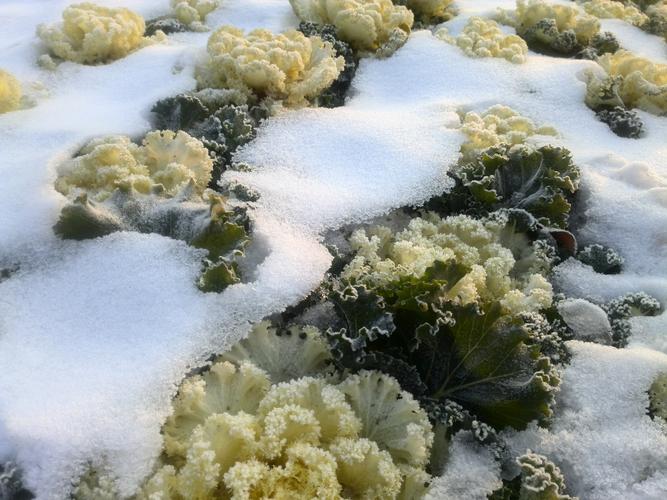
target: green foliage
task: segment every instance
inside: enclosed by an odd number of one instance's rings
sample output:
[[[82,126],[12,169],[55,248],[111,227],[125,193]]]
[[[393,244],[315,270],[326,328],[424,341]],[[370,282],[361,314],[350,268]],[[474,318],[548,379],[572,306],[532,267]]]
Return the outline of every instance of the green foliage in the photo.
[[[232,157],[237,148],[249,142],[255,137],[256,129],[263,120],[269,117],[271,112],[267,106],[261,103],[250,104],[242,103],[245,99],[232,92],[210,90],[193,93],[187,93],[160,100],[152,108],[155,125],[158,129],[183,130],[202,141],[214,159],[214,167],[210,187],[215,189],[222,173],[232,165]]]
[[[599,120],[607,124],[612,132],[620,137],[631,138],[635,139],[641,137],[644,125],[640,117],[635,111],[626,109],[620,106],[616,106],[609,108],[601,108],[596,111],[596,115]]]
[[[231,207],[220,195],[209,195],[208,203],[198,199],[190,189],[185,189],[179,196],[169,199],[135,197],[133,193],[116,192],[104,203],[91,202],[84,194],[63,208],[58,222],[54,227],[55,233],[66,239],[83,240],[102,236],[121,230],[154,233],[184,241],[197,248],[208,250],[199,282],[200,290],[208,292],[220,292],[229,285],[240,282],[240,274],[236,261],[243,256],[245,248],[249,242],[249,221],[243,209]]]
[[[102,205],[88,200],[85,194],[80,196],[72,202],[64,206],[60,214],[58,222],[54,225],[54,230],[57,235],[65,239],[84,240],[104,236],[123,229],[124,225],[122,221],[109,210]]]
[[[612,344],[616,347],[625,347],[632,332],[631,325],[629,320],[633,317],[640,316],[657,316],[661,311],[661,305],[658,300],[643,292],[630,293],[613,300],[604,306],[608,316],[612,329]]]
[[[0,498],[10,500],[29,500],[35,497],[33,494],[23,486],[20,471],[16,465],[12,462],[6,462],[4,463],[0,463]]]
[[[500,208],[517,208],[525,210],[534,216],[540,223],[551,227],[566,228],[572,200],[579,186],[580,170],[573,162],[569,151],[563,148],[552,146],[544,146],[537,149],[523,145],[512,146],[503,144],[488,149],[479,155],[476,159],[457,168],[450,175],[455,179],[456,184],[452,191],[441,196],[441,203],[446,204],[451,212],[484,215]]]
[[[623,257],[618,254],[614,249],[598,244],[593,244],[585,247],[577,253],[577,259],[583,263],[592,267],[595,272],[603,274],[620,274],[624,261]]]
[[[374,330],[372,325],[360,325],[356,320],[363,316],[356,314],[353,321],[346,321],[347,331],[356,330],[355,335],[335,334],[334,352],[338,362],[351,369],[364,367],[365,358],[379,352],[383,354],[382,361],[377,368],[392,374],[401,384],[415,386],[414,380],[405,380],[401,374],[411,377],[418,374],[423,397],[442,403],[451,400],[477,415],[484,421],[499,429],[509,426],[520,429],[533,420],[543,420],[549,417],[554,388],[558,385],[558,378],[548,358],[541,354],[540,340],[522,318],[504,315],[500,303],[457,305],[447,302],[442,298],[469,271],[460,265],[437,262],[420,278],[402,278],[391,286],[376,291],[378,298],[372,302],[367,296],[364,302],[385,303],[386,312],[369,315],[376,324],[378,316],[387,325],[390,311],[395,327],[394,333],[370,336],[366,333]],[[405,364],[414,369],[406,371]]]
[[[520,475],[509,481],[504,481],[502,487],[491,494],[488,500],[577,500],[565,493],[565,480],[559,468],[552,462],[544,456],[529,451],[515,460],[521,471]]]
[[[344,105],[345,97],[350,87],[358,65],[358,60],[349,44],[339,39],[336,33],[336,27],[328,24],[320,25],[309,22],[301,22],[298,29],[305,35],[309,37],[316,36],[327,42],[331,43],[337,56],[342,56],[345,61],[344,67],[335,81],[317,97],[316,102],[319,106],[330,108],[338,107]]]
[[[163,32],[167,35],[174,33],[183,32],[188,31],[188,27],[177,19],[163,17],[150,20],[146,22],[145,36],[153,36],[159,31]]]

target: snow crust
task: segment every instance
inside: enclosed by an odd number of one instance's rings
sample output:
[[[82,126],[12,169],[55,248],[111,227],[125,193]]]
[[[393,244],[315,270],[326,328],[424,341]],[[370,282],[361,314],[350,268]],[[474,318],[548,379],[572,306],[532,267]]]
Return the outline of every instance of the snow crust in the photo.
[[[602,276],[572,260],[557,268],[555,284],[570,296],[608,299],[640,289],[667,303],[667,119],[640,112],[648,133],[640,140],[618,138],[584,105],[583,71],[597,67],[594,62],[551,58],[531,53],[523,66],[492,59],[472,59],[423,30],[413,33],[407,44],[388,60],[362,60],[348,103],[343,108],[288,111],[265,124],[256,140],[239,153],[237,159],[252,164],[252,171],[225,174],[257,189],[262,196],[254,213],[256,253],[264,256],[250,282],[232,286],[220,295],[202,294],[193,286],[201,254],[183,244],[160,236],[123,233],[81,243],[58,241],[50,230],[65,199],[52,189],[56,165],[94,135],[117,133],[139,136],[149,129],[149,107],[160,98],[194,88],[193,65],[206,46],[207,33],[181,33],[109,65],[93,67],[64,63],[53,73],[40,69],[35,62],[41,50],[33,31],[38,23],[57,21],[68,0],[3,0],[0,4],[0,66],[16,75],[37,103],[32,108],[0,116],[0,268],[19,268],[0,288],[0,458],[17,458],[29,487],[41,499],[66,498],[70,482],[90,459],[105,459],[127,494],[148,470],[160,447],[159,431],[176,385],[188,370],[243,335],[250,324],[299,300],[320,282],[331,258],[319,241],[322,233],[347,223],[372,218],[402,205],[417,204],[447,187],[446,168],[456,161],[463,136],[458,132],[456,111],[482,111],[494,104],[508,105],[537,122],[553,124],[583,170],[582,218],[576,230],[582,244],[597,242],[616,248],[626,260],[622,275]],[[534,428],[507,436],[517,454],[528,448],[546,454],[561,467],[571,492],[583,498],[666,498],[667,442],[664,430],[646,416],[647,389],[656,373],[667,368],[667,315],[632,320],[636,331],[627,349],[620,350],[583,342],[572,342],[573,362],[566,370],[552,431]],[[459,435],[453,441],[450,465],[434,487],[433,498],[480,498],[499,485],[497,464]],[[286,0],[227,0],[206,19],[211,27],[230,24],[246,29],[261,27],[279,31],[299,24]],[[667,47],[662,40],[618,20],[604,20],[603,27],[614,32],[624,46],[656,61],[667,62]],[[458,0],[461,14],[446,25],[454,35],[471,15],[491,15],[497,7],[513,8],[512,0]],[[99,4],[130,7],[148,18],[168,13],[168,0],[104,0]]]

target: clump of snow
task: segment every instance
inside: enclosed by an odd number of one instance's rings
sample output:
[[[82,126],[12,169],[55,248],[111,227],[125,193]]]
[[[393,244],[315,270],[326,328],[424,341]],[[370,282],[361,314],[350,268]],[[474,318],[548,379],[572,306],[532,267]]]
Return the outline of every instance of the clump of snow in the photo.
[[[474,442],[469,433],[459,432],[451,441],[449,447],[449,458],[442,475],[433,480],[429,491],[424,500],[456,500],[464,498],[471,500],[486,500],[489,494],[502,486],[502,482],[500,478],[500,466],[489,450]]]
[[[603,344],[607,344],[611,342],[611,326],[605,311],[597,305],[582,299],[568,299],[559,303],[557,307],[558,311],[567,325],[573,332],[575,338]]]

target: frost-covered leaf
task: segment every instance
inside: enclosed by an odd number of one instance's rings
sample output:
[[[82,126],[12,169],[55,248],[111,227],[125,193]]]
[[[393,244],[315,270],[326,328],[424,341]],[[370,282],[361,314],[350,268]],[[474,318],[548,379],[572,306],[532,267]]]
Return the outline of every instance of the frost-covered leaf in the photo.
[[[526,210],[547,226],[566,228],[573,195],[578,190],[580,173],[578,168],[573,162],[569,151],[563,148],[548,146],[539,147],[500,145],[489,149],[480,154],[478,158],[455,169],[452,175],[456,181],[456,185],[451,194],[442,195],[448,203],[447,197],[452,197],[452,211],[456,212],[473,210],[482,214],[501,208],[517,208]]]
[[[238,364],[243,361],[250,361],[268,373],[273,384],[307,376],[320,376],[326,371],[331,361],[331,356],[327,342],[316,328],[295,326],[286,329],[273,327],[269,322],[265,321],[258,324],[253,327],[247,338],[237,343],[227,352],[220,356],[220,360],[233,362]]]

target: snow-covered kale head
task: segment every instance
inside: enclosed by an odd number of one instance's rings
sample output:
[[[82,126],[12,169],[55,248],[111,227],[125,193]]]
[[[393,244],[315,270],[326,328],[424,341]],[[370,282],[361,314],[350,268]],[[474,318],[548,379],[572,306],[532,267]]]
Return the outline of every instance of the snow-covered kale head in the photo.
[[[170,2],[175,18],[181,23],[193,29],[200,29],[206,19],[207,15],[219,7],[221,0],[170,0]]]
[[[238,92],[209,89],[193,93],[187,93],[160,100],[152,108],[156,127],[160,129],[182,130],[201,141],[213,159],[213,168],[209,186],[215,189],[222,173],[232,165],[232,157],[237,148],[249,142],[255,137],[257,128],[262,121],[270,116],[271,112],[270,106],[264,103],[254,103]]]
[[[196,70],[196,77],[200,88],[235,89],[250,96],[265,97],[283,101],[286,105],[302,106],[314,99],[334,82],[343,69],[345,62],[343,58],[337,56],[331,44],[317,37],[307,37],[303,33],[294,30],[275,35],[266,29],[257,29],[245,34],[240,29],[230,26],[223,26],[212,33],[207,44],[207,58]]]
[[[159,234],[184,241],[197,248],[208,250],[198,287],[204,291],[222,291],[226,286],[241,281],[237,263],[249,241],[249,221],[244,209],[233,205],[223,196],[206,188],[210,180],[213,162],[202,143],[183,131],[174,132],[169,130],[149,132],[139,146],[126,137],[115,136],[94,140],[84,147],[78,156],[62,165],[55,188],[69,199],[54,227],[55,233],[66,239],[85,239],[103,236],[120,230]]]
[[[520,475],[513,480],[504,482],[503,487],[491,494],[488,500],[576,500],[576,497],[572,497],[566,494],[565,479],[559,468],[546,457],[528,450],[525,454],[517,458],[516,462],[520,469]]]
[[[0,114],[15,110],[19,108],[21,103],[22,91],[20,83],[14,76],[7,72],[0,69]]]
[[[528,49],[525,41],[517,35],[504,33],[495,21],[478,17],[471,17],[461,33],[455,37],[451,36],[445,27],[440,28],[434,33],[437,37],[447,42],[458,46],[468,57],[479,58],[492,57],[503,58],[513,63],[518,64],[525,62]]]
[[[326,346],[316,330],[294,328],[289,335],[276,335],[276,330],[265,324],[252,331],[248,340],[214,363],[209,370],[184,380],[174,404],[174,410],[164,426],[164,457],[156,471],[146,482],[139,497],[176,499],[205,498],[420,498],[427,488],[430,477],[425,471],[433,439],[432,429],[426,414],[412,396],[401,389],[395,379],[378,372],[364,371],[337,382],[316,370],[325,367],[322,348]],[[270,374],[254,365],[251,358],[270,368]],[[305,347],[304,353],[298,354],[298,347]],[[288,353],[287,358],[280,359],[280,353]],[[281,361],[292,367],[279,366]]]
[[[513,145],[526,143],[528,139],[534,136],[540,136],[559,137],[556,129],[548,125],[539,125],[529,118],[520,114],[510,107],[499,105],[495,105],[480,113],[471,111],[461,115],[461,130],[466,136],[466,141],[461,145],[462,162],[474,161],[482,152],[491,147],[503,144]]]
[[[573,162],[569,150],[553,146],[545,146],[538,148],[526,145],[501,145],[490,148],[483,152],[474,160],[454,168],[450,175],[455,179],[456,183],[451,192],[442,195],[442,201],[454,213],[461,212],[482,215],[501,208],[515,208],[525,210],[537,218],[539,222],[549,227],[566,228],[573,198],[579,186],[580,170]]]
[[[585,247],[577,253],[577,259],[581,262],[592,267],[594,271],[603,274],[617,274],[621,272],[624,261],[623,257],[618,254],[614,249],[598,244],[593,244]]]
[[[514,18],[509,21],[515,26],[518,35],[522,37],[532,49],[550,54],[572,56],[583,50],[588,48],[600,54],[618,49],[618,44],[611,33],[600,34],[600,24],[598,19],[582,12],[575,6],[548,3],[542,0],[517,0],[517,6]]]
[[[323,25],[307,22],[301,22],[298,29],[308,37],[317,36],[326,42],[331,44],[337,56],[344,58],[345,63],[342,71],[330,87],[320,93],[316,100],[317,105],[330,108],[341,106],[344,104],[346,94],[350,87],[357,68],[358,62],[353,50],[349,44],[339,39],[336,30],[335,26],[327,24]]]
[[[144,41],[145,22],[141,16],[125,8],[109,8],[86,2],[69,6],[62,13],[63,22],[52,25],[39,25],[36,32],[51,54],[59,58],[85,64],[104,63],[124,57],[140,47]]]
[[[611,324],[613,345],[617,347],[625,347],[632,333],[630,319],[639,316],[655,316],[661,312],[661,305],[659,301],[653,297],[643,292],[630,293],[611,301],[604,306]]]
[[[146,195],[154,193],[162,197],[175,197],[191,184],[199,194],[203,193],[210,180],[213,162],[202,143],[185,132],[167,131],[150,131],[139,146],[125,136],[110,136],[92,140],[81,149],[78,155],[61,165],[55,187],[61,193],[71,198],[84,194],[96,201],[105,201],[116,191],[135,192]]]
[[[465,216],[441,218],[432,214],[411,221],[406,229],[396,233],[382,227],[354,233],[350,241],[355,255],[332,286],[329,298],[340,321],[329,331],[337,363],[351,369],[370,368],[386,371],[423,398],[443,404],[448,400],[454,401],[497,428],[508,426],[521,428],[531,421],[548,417],[558,377],[549,359],[541,353],[542,332],[534,327],[536,323],[525,319],[525,313],[537,314],[551,305],[552,295],[551,286],[541,273],[549,267],[549,253],[533,246],[529,237],[509,226],[506,214],[495,219],[478,220]]]
[[[336,27],[338,37],[349,44],[356,50],[360,52],[373,52],[386,56],[392,53],[405,43],[410,33],[414,18],[412,12],[403,6],[396,5],[390,0],[289,0],[294,12],[301,21],[324,25],[329,24]]]
[[[414,13],[415,21],[422,24],[437,24],[450,19],[456,14],[454,7],[453,9],[454,0],[392,0],[395,5],[400,5],[405,6]]]
[[[667,114],[667,65],[656,63],[624,50],[620,50],[613,54],[606,54],[597,60],[603,71],[588,71],[587,76],[587,86],[586,103],[591,109],[595,110],[619,106],[627,109],[636,108],[658,115]]]
[[[636,26],[640,27],[647,22],[648,17],[634,2],[627,0],[615,1],[617,0],[583,0],[582,6],[587,13],[602,19],[614,18],[621,19]]]

